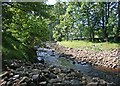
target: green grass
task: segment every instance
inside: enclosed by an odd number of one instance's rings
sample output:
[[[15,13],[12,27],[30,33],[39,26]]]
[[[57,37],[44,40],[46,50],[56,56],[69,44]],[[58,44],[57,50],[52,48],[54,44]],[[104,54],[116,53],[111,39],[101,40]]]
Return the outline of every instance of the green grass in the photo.
[[[94,43],[87,41],[80,41],[74,40],[76,41],[65,41],[57,42],[60,44],[66,47],[75,48],[79,48],[91,50],[97,50],[95,51],[104,50],[110,50],[116,48],[120,48],[120,43],[112,43],[106,42],[98,43]]]

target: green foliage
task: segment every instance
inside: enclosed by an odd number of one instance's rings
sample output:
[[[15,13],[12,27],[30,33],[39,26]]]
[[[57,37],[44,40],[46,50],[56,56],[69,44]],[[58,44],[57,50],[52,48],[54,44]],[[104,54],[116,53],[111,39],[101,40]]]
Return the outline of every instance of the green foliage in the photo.
[[[49,15],[50,16],[47,10],[48,10],[48,6],[43,4],[44,3],[2,3],[2,11],[3,17],[2,15],[3,23],[2,33],[3,41],[2,39],[3,43],[2,48],[3,54],[3,58],[8,58],[8,59],[12,58],[25,59],[31,60],[35,58],[33,57],[36,57],[36,53],[34,49],[34,46],[46,41],[49,40],[49,36],[50,32],[47,26],[46,20],[44,19],[49,19]]]
[[[98,42],[103,41],[112,41],[117,38],[120,38],[120,28],[119,30],[120,24],[120,11],[119,13],[120,3],[118,2],[88,2],[90,3],[82,2],[57,2],[56,4],[52,5],[47,5],[43,2],[31,2],[33,3],[27,2],[15,2],[13,3],[7,2],[3,3],[2,4],[2,21],[3,25],[2,29],[3,41],[2,49],[4,58],[18,58],[22,59],[23,58],[27,59],[31,59],[35,57],[36,52],[34,50],[34,46],[37,45],[41,44],[43,42],[55,40],[56,41],[73,40],[77,40],[86,39],[94,42],[96,38],[98,38]]]
[[[104,39],[100,41],[109,41],[110,36],[115,38],[120,33],[118,24],[119,20],[119,17],[118,17],[120,14],[117,13],[119,8],[117,7],[119,6],[118,2],[88,2],[90,3],[82,2],[68,2],[64,3],[60,2],[56,4],[55,3],[53,10],[54,16],[56,16],[56,20],[53,26],[54,29],[53,34],[54,39],[59,41],[62,40],[67,40],[80,39],[84,39],[82,38],[88,39],[92,41],[95,41],[95,37],[97,34],[97,37],[102,38]],[[115,40],[113,39],[112,39],[113,41]]]

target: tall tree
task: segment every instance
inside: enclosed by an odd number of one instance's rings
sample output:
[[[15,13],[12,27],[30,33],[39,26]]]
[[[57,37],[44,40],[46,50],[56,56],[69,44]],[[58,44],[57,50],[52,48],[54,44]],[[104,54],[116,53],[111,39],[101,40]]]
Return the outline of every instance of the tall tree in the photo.
[[[34,46],[41,43],[42,42],[48,40],[49,36],[49,30],[47,28],[46,23],[44,19],[49,18],[49,13],[47,13],[48,6],[43,3],[28,3],[30,2],[24,3],[20,3],[16,2],[14,3],[2,3],[2,14],[3,26],[2,30],[3,40],[3,57],[14,58],[19,58],[34,59],[36,52],[34,50]]]
[[[116,35],[115,38],[117,42],[119,40],[120,30],[120,0],[118,3],[118,9],[117,7],[118,15],[118,26],[116,31]]]

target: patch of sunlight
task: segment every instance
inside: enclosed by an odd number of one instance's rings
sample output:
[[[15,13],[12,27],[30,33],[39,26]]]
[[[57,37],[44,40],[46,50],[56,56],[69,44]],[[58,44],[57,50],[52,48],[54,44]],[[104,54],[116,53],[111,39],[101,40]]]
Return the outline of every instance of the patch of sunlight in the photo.
[[[75,48],[82,48],[92,50],[99,50],[97,51],[102,50],[110,50],[116,48],[120,48],[120,43],[112,43],[106,42],[98,43],[94,43],[87,41],[79,41],[75,40],[73,41],[65,41],[57,42],[60,44],[66,47]]]

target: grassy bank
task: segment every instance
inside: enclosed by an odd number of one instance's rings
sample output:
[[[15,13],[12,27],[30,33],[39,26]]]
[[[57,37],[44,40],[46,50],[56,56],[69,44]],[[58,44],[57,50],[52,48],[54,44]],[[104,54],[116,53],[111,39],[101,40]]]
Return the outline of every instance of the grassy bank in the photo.
[[[72,41],[65,41],[57,42],[60,44],[66,47],[75,48],[82,48],[86,49],[99,50],[110,50],[115,48],[119,48],[120,47],[120,43],[112,43],[106,42],[98,43],[94,43],[86,41],[79,41],[76,40]]]

